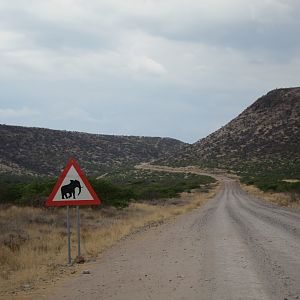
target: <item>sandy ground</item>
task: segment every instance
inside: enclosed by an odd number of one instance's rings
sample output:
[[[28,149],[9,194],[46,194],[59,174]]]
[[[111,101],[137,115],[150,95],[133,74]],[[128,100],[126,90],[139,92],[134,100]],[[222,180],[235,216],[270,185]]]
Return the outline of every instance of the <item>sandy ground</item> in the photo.
[[[40,294],[33,298],[50,300],[65,299],[202,299],[300,299],[300,211],[283,208],[252,198],[241,189],[238,183],[232,180],[224,180],[220,193],[203,207],[181,216],[162,225],[139,232],[118,243],[97,262],[88,266],[91,274],[80,274],[65,282],[58,284],[44,295]]]

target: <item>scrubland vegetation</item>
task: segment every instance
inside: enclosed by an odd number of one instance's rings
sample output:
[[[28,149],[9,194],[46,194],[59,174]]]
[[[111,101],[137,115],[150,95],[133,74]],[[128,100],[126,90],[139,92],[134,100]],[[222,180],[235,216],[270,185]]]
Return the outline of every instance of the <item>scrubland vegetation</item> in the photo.
[[[277,193],[289,192],[292,193],[300,193],[300,181],[299,181],[292,179],[277,179],[273,177],[270,177],[272,178],[265,176],[267,177],[244,177],[242,178],[242,182],[249,185],[254,185],[261,190],[265,192],[270,191]]]
[[[300,206],[300,179],[299,166],[296,162],[293,166],[288,167],[288,164],[284,164],[282,168],[275,168],[272,166],[263,165],[250,168],[250,167],[238,170],[237,173],[240,177],[241,182],[246,185],[256,187],[251,189],[257,195],[269,201],[271,201],[284,206]]]
[[[275,164],[273,161],[266,161],[257,163],[244,161],[239,161],[238,165],[226,166],[225,161],[219,160],[202,163],[196,162],[190,163],[211,174],[223,173],[229,175],[237,176],[245,189],[260,197],[283,206],[300,207],[300,160],[289,160],[282,158],[280,163]],[[180,164],[173,164],[175,163],[169,165],[176,168],[184,167]]]
[[[271,202],[278,205],[283,206],[294,208],[300,208],[300,195],[299,191],[297,192],[274,192],[270,190],[268,191],[263,191],[256,187],[252,185],[250,185],[242,184],[242,188],[250,194],[254,196],[269,202]]]
[[[40,287],[64,276],[79,273],[81,268],[77,265],[67,266],[66,208],[47,208],[43,207],[44,200],[52,190],[55,180],[42,178],[2,178],[1,189],[0,222],[0,297],[14,297],[21,293],[31,293],[36,287]],[[197,207],[206,202],[215,192],[216,187],[215,180],[209,177],[189,174],[173,174],[156,172],[127,170],[117,175],[108,174],[105,178],[99,179],[91,178],[92,185],[105,204],[99,207],[87,207],[81,209],[81,232],[82,254],[88,261],[96,258],[106,249],[125,236],[146,226],[153,226],[166,219],[180,214]],[[74,259],[76,255],[75,209],[71,209],[72,231],[72,258]]]
[[[276,198],[282,197],[286,199],[290,199],[288,202],[300,203],[300,161],[291,161],[283,160],[281,164],[275,165],[270,161],[255,163],[244,162],[240,161],[238,165],[229,167],[230,166],[224,167],[224,163],[219,163],[216,161],[210,163],[200,164],[195,163],[200,169],[205,170],[209,173],[226,173],[238,176],[241,182],[246,186],[253,186],[258,189],[263,193],[277,194]],[[287,201],[282,201],[280,205],[287,205]],[[182,167],[182,166],[173,164],[172,167]]]
[[[197,188],[207,189],[206,185],[215,181],[212,177],[192,174],[186,174],[159,172],[153,173],[149,171],[137,170],[127,170],[116,173],[108,174],[100,179],[92,178],[88,178],[99,197],[103,200],[103,204],[108,206],[125,207],[132,201],[141,201],[146,200],[148,201],[178,197],[181,192],[188,191]],[[16,205],[42,207],[44,203],[54,186],[56,179],[41,177],[21,177],[2,175],[0,178],[0,203],[12,204]]]

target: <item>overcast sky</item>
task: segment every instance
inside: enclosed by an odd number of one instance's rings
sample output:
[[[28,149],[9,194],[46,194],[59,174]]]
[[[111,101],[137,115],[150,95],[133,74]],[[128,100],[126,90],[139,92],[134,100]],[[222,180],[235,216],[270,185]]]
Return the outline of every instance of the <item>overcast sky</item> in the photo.
[[[0,123],[99,133],[174,137],[189,142],[194,142],[224,125],[262,95],[274,88],[299,86],[300,72],[300,0],[106,0],[0,0]]]

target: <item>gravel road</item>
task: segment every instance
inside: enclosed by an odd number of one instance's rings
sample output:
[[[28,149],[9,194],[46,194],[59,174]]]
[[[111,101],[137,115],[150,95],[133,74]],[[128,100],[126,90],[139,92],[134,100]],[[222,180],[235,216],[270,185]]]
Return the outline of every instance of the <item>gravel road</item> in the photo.
[[[134,234],[119,243],[105,254],[101,259],[90,268],[91,274],[83,274],[60,285],[46,299],[159,299],[229,299],[300,299],[300,212],[275,206],[253,198],[246,194],[235,181],[224,179],[219,195],[201,208],[179,217],[160,226]]]

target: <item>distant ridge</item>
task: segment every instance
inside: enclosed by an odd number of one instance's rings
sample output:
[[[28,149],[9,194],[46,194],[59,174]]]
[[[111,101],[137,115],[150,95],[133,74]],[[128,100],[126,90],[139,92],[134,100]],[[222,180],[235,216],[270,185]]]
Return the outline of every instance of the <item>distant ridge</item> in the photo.
[[[141,163],[154,161],[162,164],[182,166],[191,165],[197,165],[204,168],[215,168],[231,170],[237,173],[246,172],[254,174],[272,172],[280,173],[282,177],[295,178],[300,178],[300,87],[276,89],[261,97],[229,123],[205,138],[191,145],[182,142],[171,138],[105,135],[16,126],[0,125],[0,173],[48,175],[57,175],[70,156],[77,158],[83,169],[90,175],[96,175]]]
[[[80,166],[90,175],[95,175],[102,174],[111,170],[131,166],[143,162],[147,162],[167,156],[183,148],[186,144],[175,139],[169,138],[107,135],[65,131],[40,128],[4,125],[0,125],[0,173],[26,174],[41,175],[53,175],[57,176],[68,160],[71,156],[78,159]]]
[[[208,136],[170,156],[167,160],[161,160],[160,163],[165,163],[173,165],[198,165],[202,167],[218,168],[230,170],[244,171],[250,168],[255,167],[257,171],[264,169],[265,171],[272,170],[284,171],[291,176],[300,176],[300,87],[288,88],[276,89],[271,91],[256,101],[238,116],[226,125]]]

